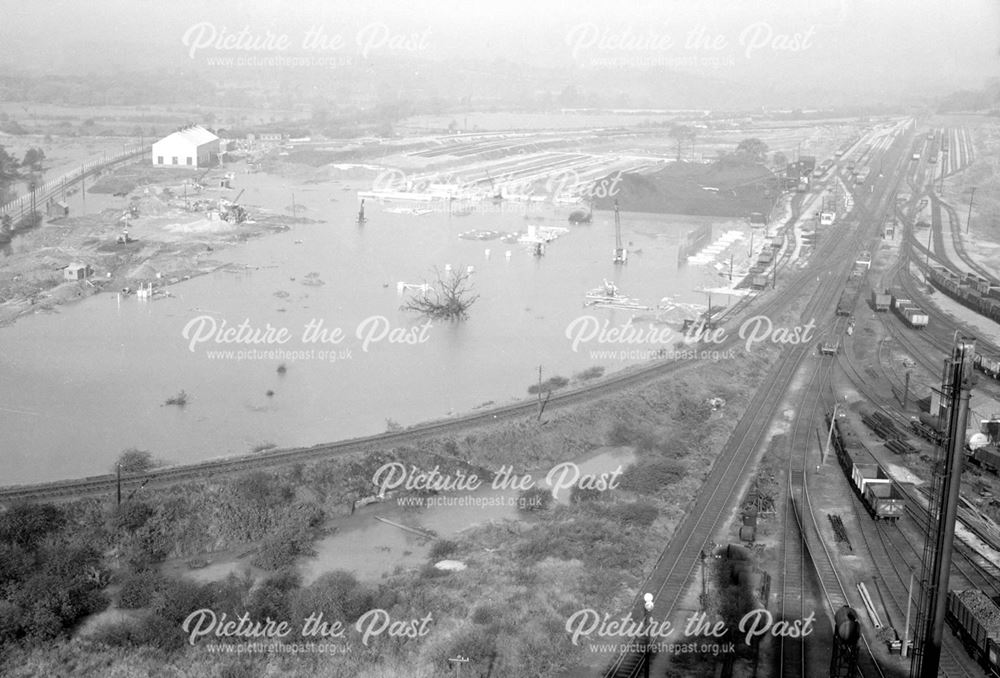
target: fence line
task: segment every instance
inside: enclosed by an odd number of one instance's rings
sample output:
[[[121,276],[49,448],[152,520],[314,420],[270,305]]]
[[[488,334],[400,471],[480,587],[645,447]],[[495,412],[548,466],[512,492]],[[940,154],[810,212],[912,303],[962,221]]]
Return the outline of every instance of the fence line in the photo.
[[[151,145],[141,145],[136,144],[127,147],[121,152],[109,158],[105,157],[85,163],[79,168],[53,179],[47,180],[35,185],[34,191],[30,191],[0,206],[0,215],[12,215],[20,210],[20,218],[24,216],[25,209],[30,209],[33,193],[36,209],[44,205],[58,193],[83,180],[88,176],[145,154],[151,151]]]

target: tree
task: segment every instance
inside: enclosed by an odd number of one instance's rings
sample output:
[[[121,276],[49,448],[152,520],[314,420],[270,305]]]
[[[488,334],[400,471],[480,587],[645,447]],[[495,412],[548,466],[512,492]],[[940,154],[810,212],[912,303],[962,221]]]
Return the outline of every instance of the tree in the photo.
[[[21,163],[22,167],[26,167],[36,171],[41,171],[41,164],[45,157],[44,151],[40,148],[36,148],[32,147],[27,150]]]
[[[772,156],[772,163],[775,167],[780,168],[787,166],[788,160],[786,154],[780,151],[775,151]]]
[[[763,163],[769,150],[768,145],[758,138],[749,138],[740,142],[736,148],[736,153],[747,157],[751,159],[755,162]]]
[[[685,142],[693,145],[697,133],[694,128],[686,125],[674,124],[669,130],[668,135],[676,141],[676,159],[679,163],[681,159],[682,147]]]
[[[11,184],[20,179],[19,165],[16,159],[9,155],[4,148],[0,145],[0,197],[7,192]]]
[[[454,269],[446,278],[436,268],[437,282],[433,285],[425,285],[424,291],[410,298],[403,307],[404,310],[419,312],[427,317],[437,319],[462,320],[468,318],[468,310],[479,297],[473,290],[468,270],[460,272]]]
[[[154,464],[151,453],[147,451],[134,448],[128,448],[122,452],[117,462],[116,467],[120,469],[123,473],[140,473],[145,472],[152,468]]]

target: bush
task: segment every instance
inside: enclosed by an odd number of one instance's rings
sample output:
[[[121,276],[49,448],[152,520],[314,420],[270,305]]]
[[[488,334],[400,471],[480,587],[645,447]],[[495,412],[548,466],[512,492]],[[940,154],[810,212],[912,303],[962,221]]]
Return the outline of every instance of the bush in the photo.
[[[128,572],[122,578],[118,606],[123,609],[136,609],[151,606],[156,591],[162,586],[164,580],[158,573],[148,570],[136,572]]]
[[[519,494],[518,501],[518,509],[525,512],[530,512],[543,510],[547,509],[552,504],[553,498],[550,490],[539,487],[534,487],[523,491]]]
[[[458,549],[458,544],[453,540],[437,540],[432,546],[429,553],[430,560],[434,562],[445,559],[454,554]]]
[[[612,509],[612,516],[618,520],[623,527],[638,528],[644,529],[649,527],[655,520],[658,517],[659,511],[657,507],[649,503],[640,501],[626,504],[621,504],[615,505]]]
[[[374,592],[358,582],[353,573],[337,570],[322,575],[308,587],[299,590],[292,595],[293,618],[297,623],[314,613],[321,613],[326,621],[338,620],[346,624],[355,622],[359,617],[373,607]]]
[[[574,378],[580,381],[586,381],[598,378],[604,375],[605,369],[603,366],[593,366],[574,375]]]
[[[622,475],[620,487],[624,490],[650,495],[658,495],[666,488],[684,478],[686,471],[685,465],[680,461],[673,459],[648,459],[640,462],[627,468]]]
[[[539,383],[534,384],[528,388],[528,393],[533,394],[544,393],[562,388],[569,384],[569,379],[561,376],[554,376],[538,384]]]
[[[253,565],[266,570],[275,570],[287,567],[293,564],[296,557],[309,554],[311,550],[311,540],[306,536],[298,532],[270,535],[264,539],[259,549],[251,561]]]
[[[153,458],[150,452],[134,448],[130,448],[123,451],[118,459],[117,466],[124,473],[139,473],[147,471],[154,466]]]
[[[29,504],[25,503],[13,505],[6,513],[0,513],[0,541],[16,544],[27,549],[32,549],[48,534],[62,529],[66,522],[66,516],[62,509],[50,504]]]
[[[574,485],[570,491],[570,502],[574,504],[597,501],[603,497],[605,493],[595,488],[584,488]]]
[[[488,605],[482,605],[475,608],[471,616],[473,623],[480,625],[487,625],[495,623],[501,616],[500,611],[493,607]]]
[[[122,529],[129,532],[133,532],[144,526],[147,522],[155,513],[155,509],[150,505],[144,502],[140,501],[129,500],[117,507],[115,517],[115,524],[118,529]]]

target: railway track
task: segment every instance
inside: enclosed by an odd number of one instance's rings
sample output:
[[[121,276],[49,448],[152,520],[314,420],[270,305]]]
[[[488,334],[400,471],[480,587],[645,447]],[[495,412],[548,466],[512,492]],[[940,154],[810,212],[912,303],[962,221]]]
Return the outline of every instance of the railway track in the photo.
[[[954,207],[932,192],[929,195],[932,202],[947,213],[953,248],[960,260],[973,272],[987,279],[996,280],[996,274],[985,267],[969,255],[961,235],[961,222]],[[939,230],[943,224],[938,223]]]
[[[742,486],[755,451],[766,436],[767,426],[800,365],[809,352],[807,347],[800,346],[785,350],[785,357],[770,374],[742,418],[710,471],[702,492],[697,496],[633,602],[631,615],[635,620],[643,617],[641,593],[652,592],[658,616],[670,618],[674,613],[706,543],[717,530],[738,489]],[[848,271],[847,263],[853,259],[865,240],[874,236],[862,230],[860,220],[856,220],[849,236],[839,239],[824,239],[801,280],[811,277],[817,261],[844,262],[833,275],[819,277],[820,285],[807,304],[802,317],[811,318],[831,312]],[[606,678],[635,677],[643,668],[643,658],[635,653],[622,652],[605,673]],[[882,675],[877,663],[870,656],[866,660],[865,675],[871,678]],[[837,578],[828,554],[826,564],[818,567],[821,573]],[[808,506],[808,494],[803,483],[803,497]],[[881,194],[883,202],[890,193]],[[813,518],[813,529],[819,533]],[[847,597],[841,585],[841,596]],[[901,179],[897,169],[897,185]]]
[[[894,628],[899,629],[905,620],[909,580],[911,573],[919,581],[920,574],[919,561],[922,555],[918,554],[917,568],[909,565],[897,547],[889,544],[883,530],[861,505],[859,499],[852,494],[851,504],[858,523],[865,549],[871,558],[882,585],[873,579],[880,594],[884,588],[889,597],[880,595],[890,622]],[[969,675],[949,645],[945,644],[942,650],[940,670],[947,678],[956,678]],[[919,595],[915,595],[911,601],[911,625],[919,612]],[[912,629],[909,638],[913,638]]]
[[[805,469],[811,462],[808,458],[809,450],[815,450],[814,426],[822,409],[822,395],[828,382],[834,362],[820,358],[820,362],[812,368],[809,383],[805,388],[792,425],[787,466],[788,487],[785,505],[782,548],[780,619],[791,621],[806,618],[807,574],[811,565],[816,569],[821,585],[826,589],[832,569],[821,559],[811,558],[806,542],[806,527],[799,510],[804,505]],[[779,678],[800,678],[809,674],[806,646],[803,640],[779,637],[781,664],[778,671]],[[836,328],[844,323],[843,318],[837,318]],[[830,613],[830,619],[837,608],[832,607]]]

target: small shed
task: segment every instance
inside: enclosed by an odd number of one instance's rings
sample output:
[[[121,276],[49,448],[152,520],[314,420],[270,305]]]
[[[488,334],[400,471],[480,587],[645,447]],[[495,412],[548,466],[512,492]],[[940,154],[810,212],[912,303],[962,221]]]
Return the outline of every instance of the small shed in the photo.
[[[84,280],[93,275],[93,271],[89,265],[78,263],[70,263],[64,270],[64,278],[67,280],[74,280],[72,281]]]
[[[63,201],[58,201],[50,200],[46,205],[46,216],[51,219],[61,218],[69,215],[69,206]]]

